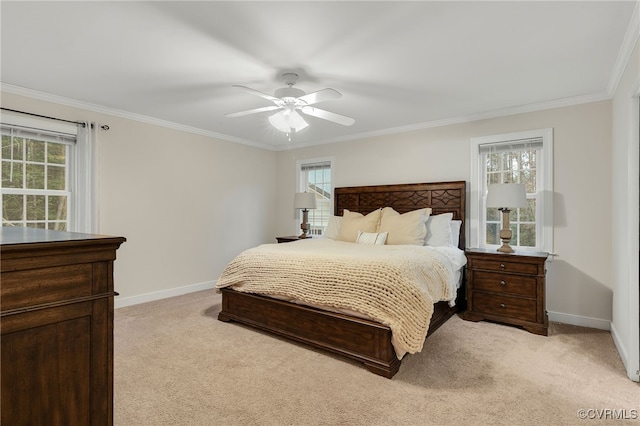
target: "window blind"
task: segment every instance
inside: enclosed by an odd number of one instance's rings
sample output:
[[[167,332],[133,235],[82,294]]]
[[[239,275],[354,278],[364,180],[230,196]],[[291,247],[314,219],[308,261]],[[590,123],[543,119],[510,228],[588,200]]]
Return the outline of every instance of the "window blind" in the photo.
[[[76,135],[66,134],[68,133],[62,133],[40,129],[18,126],[2,123],[0,126],[0,132],[3,136],[7,136],[16,138],[33,139],[41,141],[71,145],[76,144]]]
[[[491,143],[483,144],[479,145],[479,154],[486,154],[503,152],[525,150],[538,150],[543,148],[543,138],[529,138],[527,139],[514,140],[505,142]]]
[[[331,165],[331,163],[327,161],[327,162],[312,163],[306,164],[302,164],[301,167],[301,171],[321,170],[330,169]]]

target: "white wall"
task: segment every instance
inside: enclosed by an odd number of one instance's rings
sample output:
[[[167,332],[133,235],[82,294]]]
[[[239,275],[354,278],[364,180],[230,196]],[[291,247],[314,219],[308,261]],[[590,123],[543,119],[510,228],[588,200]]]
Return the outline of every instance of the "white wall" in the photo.
[[[549,266],[547,288],[547,306],[551,319],[594,327],[608,329],[612,314],[613,279],[610,226],[612,215],[611,198],[611,102],[606,101],[528,113],[334,144],[330,144],[278,152],[278,211],[277,233],[286,235],[296,231],[299,225],[292,206],[295,189],[295,161],[303,159],[331,156],[335,158],[334,173],[335,186],[342,186],[460,180],[469,181],[469,139],[473,137],[545,128],[554,128],[554,215],[555,225],[554,236],[556,257]]]
[[[212,286],[228,262],[242,250],[274,239],[275,197],[276,152],[246,146],[127,119],[10,94],[2,93],[3,107],[72,120],[90,120],[108,124],[111,130],[99,134],[99,233],[124,237],[128,240],[118,250],[114,273],[116,290],[121,294],[116,299],[116,307],[156,299]]]
[[[640,379],[638,372],[640,367],[639,286],[638,236],[639,232],[639,146],[639,131],[638,127],[640,84],[640,45],[636,42],[635,50],[618,85],[613,101],[613,148],[612,152],[613,170],[612,202],[614,209],[612,232],[613,233],[614,285],[612,334],[627,370],[628,376],[636,381]]]

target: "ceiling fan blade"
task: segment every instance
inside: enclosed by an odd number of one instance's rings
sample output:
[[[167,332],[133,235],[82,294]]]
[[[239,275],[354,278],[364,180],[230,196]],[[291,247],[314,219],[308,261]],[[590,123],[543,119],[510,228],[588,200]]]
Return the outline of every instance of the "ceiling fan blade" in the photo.
[[[324,110],[312,107],[305,106],[305,107],[300,108],[300,111],[307,115],[313,116],[319,118],[334,122],[346,126],[350,126],[356,121],[352,118]]]
[[[297,99],[304,102],[309,105],[325,101],[339,98],[342,96],[340,92],[330,88],[326,88],[300,97]]]
[[[236,87],[241,88],[248,92],[261,97],[276,102],[274,101],[279,101],[280,99],[273,96],[245,86],[237,85],[232,85],[232,87]]]
[[[272,111],[281,108],[281,107],[275,105],[253,109],[234,113],[225,114],[226,117],[234,118],[261,112]]]

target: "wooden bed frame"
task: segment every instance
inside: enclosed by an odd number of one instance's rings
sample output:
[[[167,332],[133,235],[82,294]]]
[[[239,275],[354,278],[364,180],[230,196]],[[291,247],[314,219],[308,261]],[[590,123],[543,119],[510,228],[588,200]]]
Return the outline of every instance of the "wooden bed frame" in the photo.
[[[373,321],[296,304],[259,295],[238,292],[226,287],[222,291],[222,309],[218,316],[221,321],[235,321],[319,348],[340,354],[363,363],[368,370],[390,379],[399,369],[401,362],[397,357],[391,342],[391,331],[389,327]],[[365,214],[379,208],[389,206],[402,213],[425,207],[432,207],[432,215],[452,212],[455,219],[464,221],[460,232],[459,248],[465,249],[465,215],[466,181],[369,186],[334,188],[334,215],[342,215],[344,209]],[[447,302],[439,302],[435,304],[428,335],[432,333],[458,311],[464,309],[465,299],[463,282],[458,293],[456,307],[450,307]]]

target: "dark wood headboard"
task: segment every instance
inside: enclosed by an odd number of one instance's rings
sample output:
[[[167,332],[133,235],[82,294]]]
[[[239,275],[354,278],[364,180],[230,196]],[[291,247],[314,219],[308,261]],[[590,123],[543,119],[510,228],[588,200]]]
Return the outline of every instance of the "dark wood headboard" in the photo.
[[[428,207],[432,208],[432,215],[451,212],[454,219],[463,221],[460,233],[459,249],[465,249],[465,220],[466,198],[466,181],[453,181],[451,182],[423,183],[350,187],[334,188],[334,214],[341,216],[344,209],[355,212],[359,212],[365,215],[379,208],[391,207],[401,214],[417,209]]]

